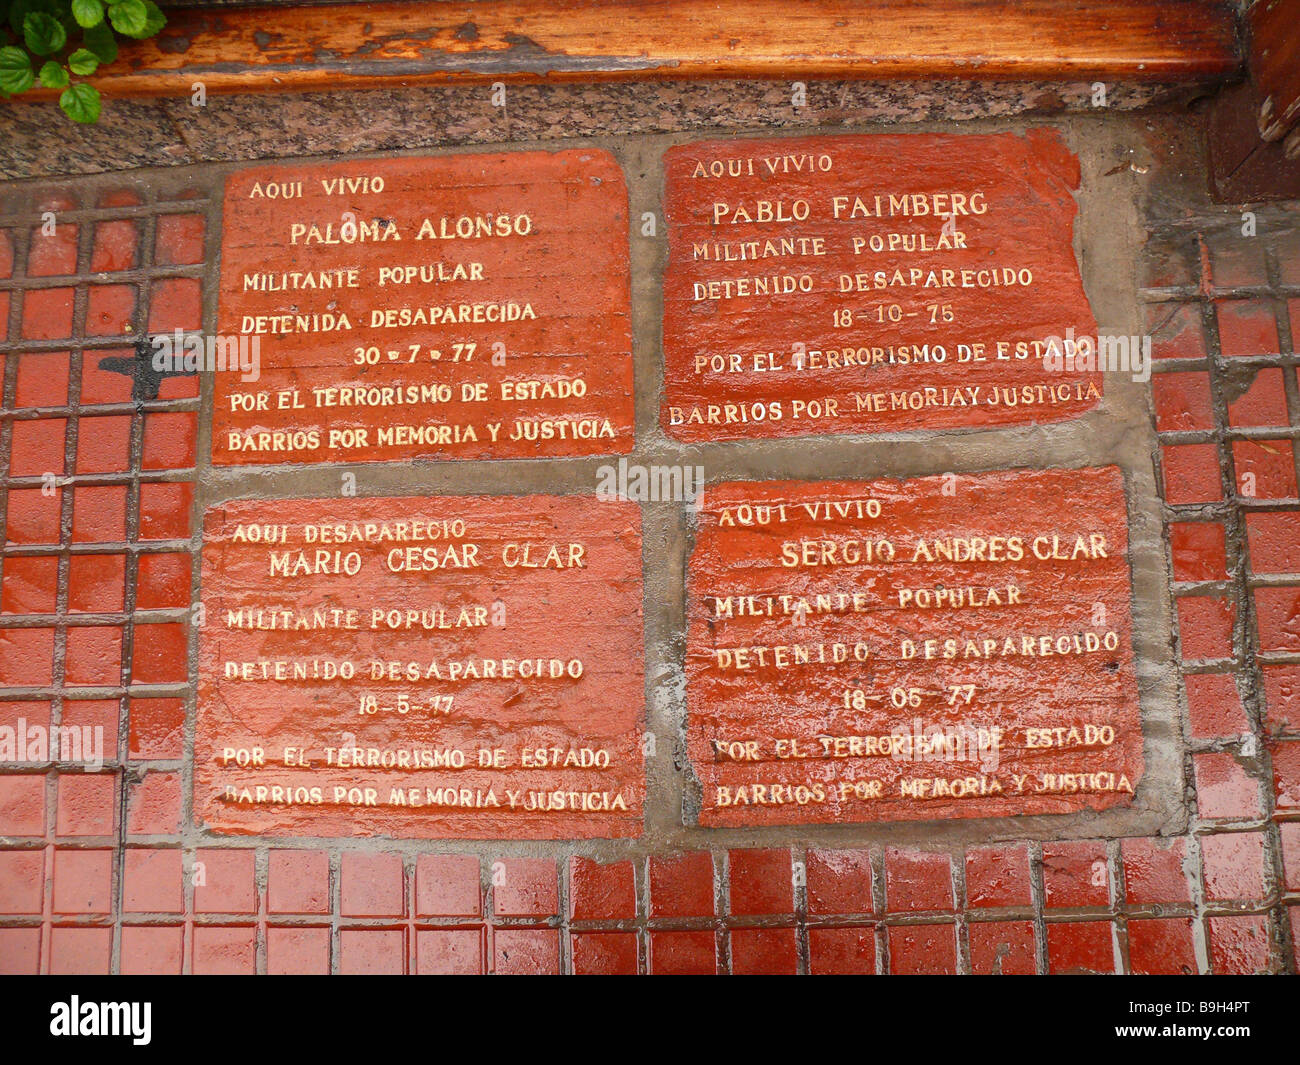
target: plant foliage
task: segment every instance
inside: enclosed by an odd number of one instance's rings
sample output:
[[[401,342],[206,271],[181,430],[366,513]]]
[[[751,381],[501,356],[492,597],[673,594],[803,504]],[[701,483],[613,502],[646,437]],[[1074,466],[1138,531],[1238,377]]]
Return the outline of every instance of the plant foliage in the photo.
[[[118,51],[117,36],[139,39],[155,36],[165,24],[165,17],[154,0],[0,0],[0,97],[12,97],[37,87],[60,90],[59,105],[69,118],[80,123],[96,123],[101,112],[101,99],[97,88],[77,79],[91,76],[100,65],[114,62]]]

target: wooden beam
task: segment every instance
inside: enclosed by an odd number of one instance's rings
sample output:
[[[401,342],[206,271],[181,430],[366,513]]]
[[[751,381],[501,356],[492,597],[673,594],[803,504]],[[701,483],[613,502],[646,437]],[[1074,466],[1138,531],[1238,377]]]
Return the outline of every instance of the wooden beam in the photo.
[[[1267,141],[1282,140],[1300,121],[1300,0],[1259,0],[1249,12],[1250,34],[1250,73],[1262,101],[1258,122],[1260,135]]]
[[[188,95],[199,80],[209,92],[256,92],[514,81],[750,78],[782,80],[920,78],[931,79],[1212,81],[1240,68],[1234,13],[1226,0],[888,0],[868,4],[846,0],[484,0],[475,2],[421,2],[171,10],[169,24],[157,39],[123,46],[120,59],[91,81],[112,96]]]

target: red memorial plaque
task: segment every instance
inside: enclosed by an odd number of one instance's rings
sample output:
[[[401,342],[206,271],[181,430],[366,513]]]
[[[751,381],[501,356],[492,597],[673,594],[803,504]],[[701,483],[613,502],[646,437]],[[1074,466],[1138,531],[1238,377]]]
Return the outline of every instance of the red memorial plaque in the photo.
[[[671,436],[684,441],[979,427],[1060,420],[1078,415],[1100,402],[1094,319],[1083,289],[1072,243],[1079,165],[1056,132],[1039,129],[1024,134],[847,136],[689,143],[666,153],[666,208],[670,256],[664,282],[665,388],[660,421]]]
[[[229,177],[225,197],[218,341],[210,361],[215,367],[213,462],[219,465],[437,459],[528,458],[623,453],[632,448],[634,429],[626,188],[619,165],[609,153],[594,148],[561,151],[391,159],[248,168]],[[258,370],[249,374],[252,344],[258,345]]]
[[[687,687],[689,757],[703,789],[699,823],[716,826],[938,819],[1068,812],[1129,803],[1143,770],[1142,739],[1133,662],[1124,487],[1118,467],[938,476],[907,481],[726,483],[706,491],[689,572]]]
[[[198,823],[216,831],[255,834],[491,838],[626,837],[640,833],[644,792],[642,733],[644,694],[640,516],[636,504],[583,497],[527,496],[235,501],[209,510],[204,533],[199,705],[195,755],[195,806]]]

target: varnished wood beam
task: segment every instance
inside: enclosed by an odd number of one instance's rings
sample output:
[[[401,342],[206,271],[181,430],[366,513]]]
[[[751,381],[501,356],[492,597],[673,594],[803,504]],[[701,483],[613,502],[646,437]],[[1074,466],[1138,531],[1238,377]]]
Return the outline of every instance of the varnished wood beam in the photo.
[[[124,45],[119,61],[91,80],[112,96],[187,95],[200,80],[209,92],[250,92],[546,80],[590,81],[711,78],[814,79],[947,78],[951,79],[1213,81],[1237,71],[1240,61],[1234,18],[1229,4],[1215,0],[891,0],[867,3],[850,0],[481,0],[477,3],[423,2],[171,10],[170,23],[157,39]]]

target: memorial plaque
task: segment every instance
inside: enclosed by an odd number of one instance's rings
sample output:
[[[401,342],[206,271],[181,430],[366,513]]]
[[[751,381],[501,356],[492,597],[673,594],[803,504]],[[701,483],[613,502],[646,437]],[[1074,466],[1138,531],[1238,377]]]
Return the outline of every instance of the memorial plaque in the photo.
[[[1124,486],[1119,469],[1018,471],[859,483],[725,483],[706,492],[689,571],[687,686],[689,756],[703,790],[699,822],[709,826],[937,819],[1067,812],[1130,803],[1143,768],[1142,739],[1133,662]]]
[[[618,164],[607,151],[576,150],[353,161],[305,166],[254,166],[229,177],[225,195],[219,325],[223,343],[259,346],[260,374],[249,380],[247,355],[236,365],[216,351],[213,462],[225,465],[437,459],[531,458],[629,452],[634,430],[626,187]]]
[[[1100,402],[1101,380],[1086,358],[1075,363],[1075,342],[1097,333],[1072,246],[1079,164],[1054,131],[1034,130],[1025,134],[848,136],[689,143],[665,154],[669,259],[664,282],[665,389],[660,418],[668,434],[685,441],[980,427],[1054,421],[1079,415]]]
[[[636,504],[557,496],[473,497],[235,501],[209,510],[204,535],[199,707],[195,754],[195,808],[199,823],[216,831],[262,834],[488,838],[575,838],[637,835],[642,822],[644,689],[640,517]]]

